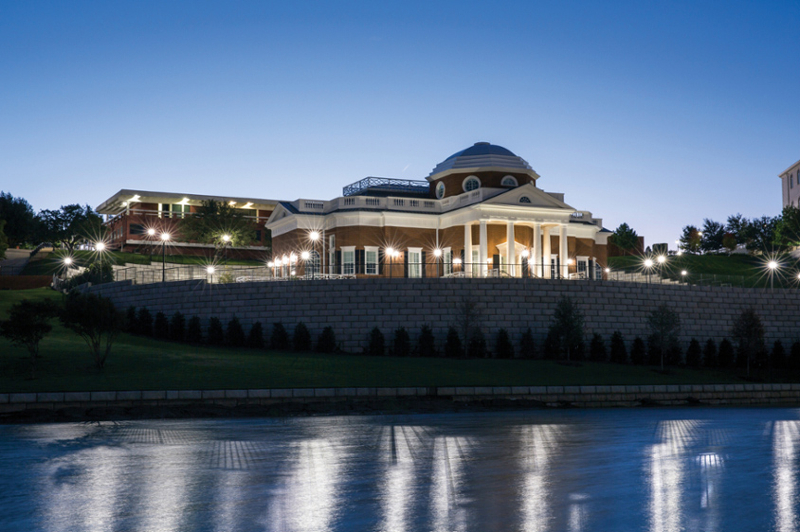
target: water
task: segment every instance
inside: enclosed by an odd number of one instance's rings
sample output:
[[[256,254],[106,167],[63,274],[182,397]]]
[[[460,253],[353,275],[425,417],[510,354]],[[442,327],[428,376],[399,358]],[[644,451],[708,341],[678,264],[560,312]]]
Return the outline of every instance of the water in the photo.
[[[716,408],[513,412],[509,413],[331,417],[286,419],[147,421],[0,426],[0,531],[33,531],[373,531],[651,531],[655,532],[735,530],[788,532],[800,530],[798,515],[800,436],[800,409]]]

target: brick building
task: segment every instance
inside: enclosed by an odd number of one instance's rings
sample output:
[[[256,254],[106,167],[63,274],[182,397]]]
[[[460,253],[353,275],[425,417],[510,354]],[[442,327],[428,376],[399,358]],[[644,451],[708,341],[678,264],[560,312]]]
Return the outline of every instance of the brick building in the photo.
[[[538,185],[539,176],[523,158],[500,146],[480,142],[449,157],[435,167],[424,181],[369,177],[343,188],[343,196],[330,200],[299,199],[292,202],[279,202],[266,224],[272,235],[273,252],[271,265],[276,276],[327,274],[398,277],[479,276],[533,276],[546,278],[567,277],[600,278],[606,264],[608,232],[591,212],[577,209],[564,202],[564,194],[544,191]]]

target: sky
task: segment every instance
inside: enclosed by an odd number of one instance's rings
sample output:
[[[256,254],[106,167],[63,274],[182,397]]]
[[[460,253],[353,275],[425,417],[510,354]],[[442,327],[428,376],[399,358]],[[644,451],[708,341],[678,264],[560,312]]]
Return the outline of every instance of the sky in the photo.
[[[424,179],[438,162],[480,140],[504,146],[528,161],[541,177],[537,184],[546,191],[566,193],[566,203],[600,217],[611,231],[625,221],[650,243],[675,241],[683,226],[738,213],[751,217],[781,213],[780,173],[800,158],[800,2],[674,1],[432,2],[234,2],[172,1],[58,2],[0,0],[0,190],[26,198],[37,211],[75,202],[96,206],[122,188],[286,200],[340,197],[342,187],[367,176]]]

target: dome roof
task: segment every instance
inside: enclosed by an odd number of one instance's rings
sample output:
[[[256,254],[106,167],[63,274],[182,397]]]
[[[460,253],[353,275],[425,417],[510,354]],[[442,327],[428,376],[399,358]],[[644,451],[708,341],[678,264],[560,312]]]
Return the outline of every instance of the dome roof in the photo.
[[[452,155],[436,166],[428,177],[450,169],[455,169],[483,167],[497,167],[532,170],[529,164],[523,159],[504,147],[485,142],[478,142],[473,145]]]

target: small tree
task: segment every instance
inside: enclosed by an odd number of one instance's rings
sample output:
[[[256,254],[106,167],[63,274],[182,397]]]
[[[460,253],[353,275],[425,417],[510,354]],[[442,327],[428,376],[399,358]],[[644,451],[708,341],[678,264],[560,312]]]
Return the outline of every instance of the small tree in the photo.
[[[636,248],[638,244],[638,234],[626,223],[622,223],[614,232],[612,236],[613,244],[627,255],[632,253]]]
[[[186,331],[186,321],[184,315],[178,311],[174,313],[170,320],[169,331],[170,339],[177,342],[184,342]]]
[[[332,353],[336,351],[337,346],[335,333],[332,326],[326,326],[323,330],[319,337],[316,350],[321,353]]]
[[[445,349],[445,356],[448,358],[458,358],[464,355],[463,347],[458,332],[454,327],[450,327],[446,338]]]
[[[148,309],[144,307],[139,309],[137,319],[137,330],[138,334],[145,336],[153,336],[153,320],[151,315]]]
[[[155,317],[153,328],[153,337],[160,339],[169,339],[169,323],[164,313],[162,312],[158,312]]]
[[[368,345],[366,353],[371,356],[383,356],[385,353],[385,339],[383,334],[378,327],[374,327],[371,331],[369,337]]]
[[[488,355],[487,344],[482,331],[479,327],[474,329],[470,338],[467,348],[467,356],[471,358],[486,358]]]
[[[264,346],[263,328],[261,322],[257,321],[251,326],[248,336],[247,341],[247,347],[254,349],[262,349]]]
[[[677,312],[662,304],[649,314],[648,320],[648,324],[655,343],[658,347],[660,352],[660,364],[662,371],[664,368],[664,355],[666,351],[677,344],[677,338],[681,327],[680,318]]]
[[[226,335],[226,343],[232,347],[244,347],[246,339],[242,325],[235,315],[227,324]]]
[[[223,329],[222,324],[219,318],[215,317],[211,317],[209,321],[207,339],[209,345],[215,346],[219,346],[224,344],[224,333]]]
[[[420,357],[433,357],[437,356],[437,352],[435,344],[435,338],[432,329],[427,325],[423,325],[420,331],[420,334],[418,339],[417,350]]]
[[[702,358],[702,363],[705,367],[712,368],[718,367],[717,346],[713,339],[709,339],[704,346]]]
[[[97,369],[103,369],[110,353],[115,339],[121,330],[124,323],[124,317],[115,308],[110,299],[91,294],[83,294],[72,292],[65,300],[64,307],[60,317],[61,323],[82,337],[89,347]]]
[[[288,333],[282,323],[278,322],[273,324],[273,328],[270,345],[273,350],[289,350],[290,345]]]
[[[731,334],[736,342],[740,354],[744,359],[746,363],[747,375],[750,376],[750,366],[760,350],[764,349],[764,329],[759,316],[754,309],[750,308],[743,311],[735,321],[731,330]]]
[[[394,335],[394,339],[392,349],[392,355],[402,357],[409,356],[411,351],[410,338],[408,332],[404,327],[396,328]]]
[[[514,348],[506,329],[501,328],[497,334],[495,346],[495,354],[496,358],[505,359],[509,359],[514,358]]]
[[[732,343],[727,339],[723,339],[720,343],[718,353],[718,363],[719,367],[724,368],[731,368],[734,364],[735,358],[735,354]]]
[[[610,348],[610,354],[611,362],[624,364],[628,362],[628,356],[627,351],[622,333],[620,331],[616,331],[611,335]]]
[[[186,340],[192,343],[199,344],[203,342],[203,336],[201,322],[200,318],[198,316],[194,316],[189,319],[187,326],[186,335]]]
[[[605,344],[601,335],[597,333],[594,333],[591,340],[590,345],[590,360],[598,362],[605,362],[607,356]]]
[[[567,362],[571,360],[571,354],[582,351],[583,341],[584,317],[577,304],[574,300],[568,297],[562,297],[557,304],[556,308],[553,315],[550,331],[555,334],[559,341],[561,352],[565,354]]]
[[[631,351],[630,355],[632,364],[637,365],[645,365],[646,347],[645,343],[642,338],[637,336],[634,340],[632,344]]]
[[[304,352],[311,351],[311,336],[310,332],[304,323],[301,321],[295,327],[293,335],[293,347],[295,352]]]
[[[531,328],[529,327],[523,334],[520,341],[520,347],[519,356],[524,359],[536,359],[536,352],[535,343]]]
[[[702,359],[702,350],[698,339],[692,338],[687,349],[686,354],[686,362],[687,366],[696,368],[701,366]]]
[[[695,254],[700,250],[701,240],[700,231],[694,225],[688,225],[683,228],[681,236],[679,240],[679,247],[684,253]]]
[[[39,354],[39,342],[53,329],[49,322],[57,313],[55,306],[48,298],[43,301],[33,301],[24,299],[12,306],[9,312],[9,318],[0,322],[0,335],[8,339],[13,344],[27,349],[30,356],[31,379],[35,379],[35,367]]]

